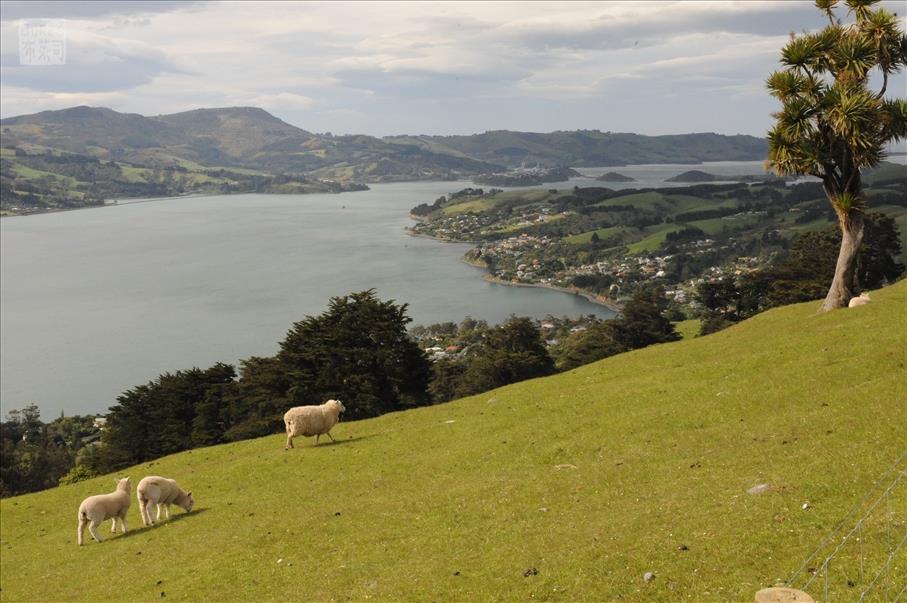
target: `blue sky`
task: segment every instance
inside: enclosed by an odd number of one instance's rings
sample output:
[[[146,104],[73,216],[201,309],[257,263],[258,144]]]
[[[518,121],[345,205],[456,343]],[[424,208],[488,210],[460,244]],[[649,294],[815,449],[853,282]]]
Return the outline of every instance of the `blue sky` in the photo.
[[[792,31],[820,29],[826,21],[810,2],[474,2],[425,3],[209,2],[3,2],[0,6],[0,76],[2,117],[85,104],[150,115],[208,107],[258,105],[290,123],[314,132],[389,134],[466,134],[495,129],[538,131],[585,129],[660,134],[712,131],[727,134],[765,135],[777,105],[764,90],[764,79],[778,64],[779,51]],[[17,30],[24,19],[65,19],[68,61],[58,66],[19,65]],[[907,8],[902,1],[885,5],[902,16]],[[889,88],[894,91],[907,89],[903,74]]]

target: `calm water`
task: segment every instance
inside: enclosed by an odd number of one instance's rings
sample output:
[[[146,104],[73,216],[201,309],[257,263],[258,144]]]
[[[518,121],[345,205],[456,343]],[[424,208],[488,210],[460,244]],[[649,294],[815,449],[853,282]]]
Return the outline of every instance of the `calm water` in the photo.
[[[516,288],[484,283],[481,271],[458,260],[468,247],[406,236],[409,208],[470,184],[463,181],[374,185],[371,191],[334,195],[235,195],[156,200],[93,209],[0,220],[0,410],[4,413],[35,401],[47,421],[61,413],[104,412],[124,390],[148,381],[163,372],[274,353],[293,322],[324,310],[330,297],[374,287],[381,298],[407,302],[415,325],[461,319],[468,315],[497,323],[511,314],[532,316],[594,314],[606,318],[612,313],[579,297],[540,289]],[[629,186],[659,186],[667,178],[694,167],[661,165],[615,168],[639,180]],[[726,175],[761,173],[759,161],[696,165],[704,171]],[[576,179],[547,187],[591,186],[594,181]],[[582,173],[600,174],[613,168],[583,168]]]

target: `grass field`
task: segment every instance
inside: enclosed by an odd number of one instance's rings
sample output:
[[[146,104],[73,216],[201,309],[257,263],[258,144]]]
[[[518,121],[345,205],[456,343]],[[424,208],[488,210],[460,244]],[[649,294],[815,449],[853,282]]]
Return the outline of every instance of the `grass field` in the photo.
[[[628,245],[627,248],[629,254],[635,254],[647,251],[652,252],[658,250],[665,241],[669,233],[678,231],[682,229],[685,225],[667,224],[651,226],[645,229],[646,236]]]
[[[906,334],[907,281],[874,293],[872,304],[818,315],[816,302],[774,309],[721,332],[624,354],[549,378],[525,382],[450,403],[336,426],[337,443],[315,446],[300,437],[295,450],[284,452],[282,435],[185,452],[125,470],[135,483],[148,473],[173,477],[194,492],[198,509],[152,528],[141,528],[135,503],[129,512],[130,533],[76,546],[76,511],[83,496],[113,490],[113,475],[0,502],[0,587],[3,601],[204,601],[365,600],[751,601],[755,590],[787,577],[907,447]],[[894,529],[904,532],[907,504],[893,509]],[[772,483],[772,491],[753,497],[746,490],[760,483]],[[907,576],[907,558],[896,559],[893,576]]]

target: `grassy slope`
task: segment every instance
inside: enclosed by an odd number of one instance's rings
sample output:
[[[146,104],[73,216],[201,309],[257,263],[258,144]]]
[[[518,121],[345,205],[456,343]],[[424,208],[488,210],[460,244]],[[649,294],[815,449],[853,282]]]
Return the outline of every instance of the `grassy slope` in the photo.
[[[337,426],[338,444],[315,447],[301,438],[297,449],[284,453],[281,435],[182,453],[128,470],[135,484],[145,474],[172,476],[195,491],[198,511],[159,526],[76,547],[76,510],[83,496],[113,489],[111,476],[1,502],[2,597],[4,601],[93,600],[190,600],[362,600],[491,600],[751,600],[756,589],[789,575],[907,446],[905,387],[907,281],[873,294],[871,305],[819,315],[816,302],[772,310],[718,334],[628,353],[550,378],[526,382],[447,404]],[[745,490],[764,481],[780,487],[776,492],[751,497]],[[133,529],[140,525],[135,505],[128,516]],[[641,578],[647,570],[658,576],[648,585]],[[538,575],[522,575],[533,566]]]

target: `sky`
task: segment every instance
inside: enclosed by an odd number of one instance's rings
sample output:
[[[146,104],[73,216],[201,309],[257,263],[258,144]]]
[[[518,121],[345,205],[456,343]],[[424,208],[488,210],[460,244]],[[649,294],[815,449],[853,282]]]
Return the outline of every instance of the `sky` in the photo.
[[[109,107],[122,112],[156,115],[207,107],[259,106],[289,123],[313,132],[373,134],[468,134],[500,129],[542,132],[587,129],[655,135],[700,132],[765,136],[778,105],[765,91],[764,80],[778,65],[779,52],[792,31],[819,30],[827,21],[811,2],[679,2],[68,2],[0,2],[0,117],[80,105]],[[65,63],[54,65],[23,65],[18,32],[37,19],[53,19],[65,32]],[[903,18],[907,2],[884,3]],[[889,90],[907,90],[907,79],[901,74]]]

